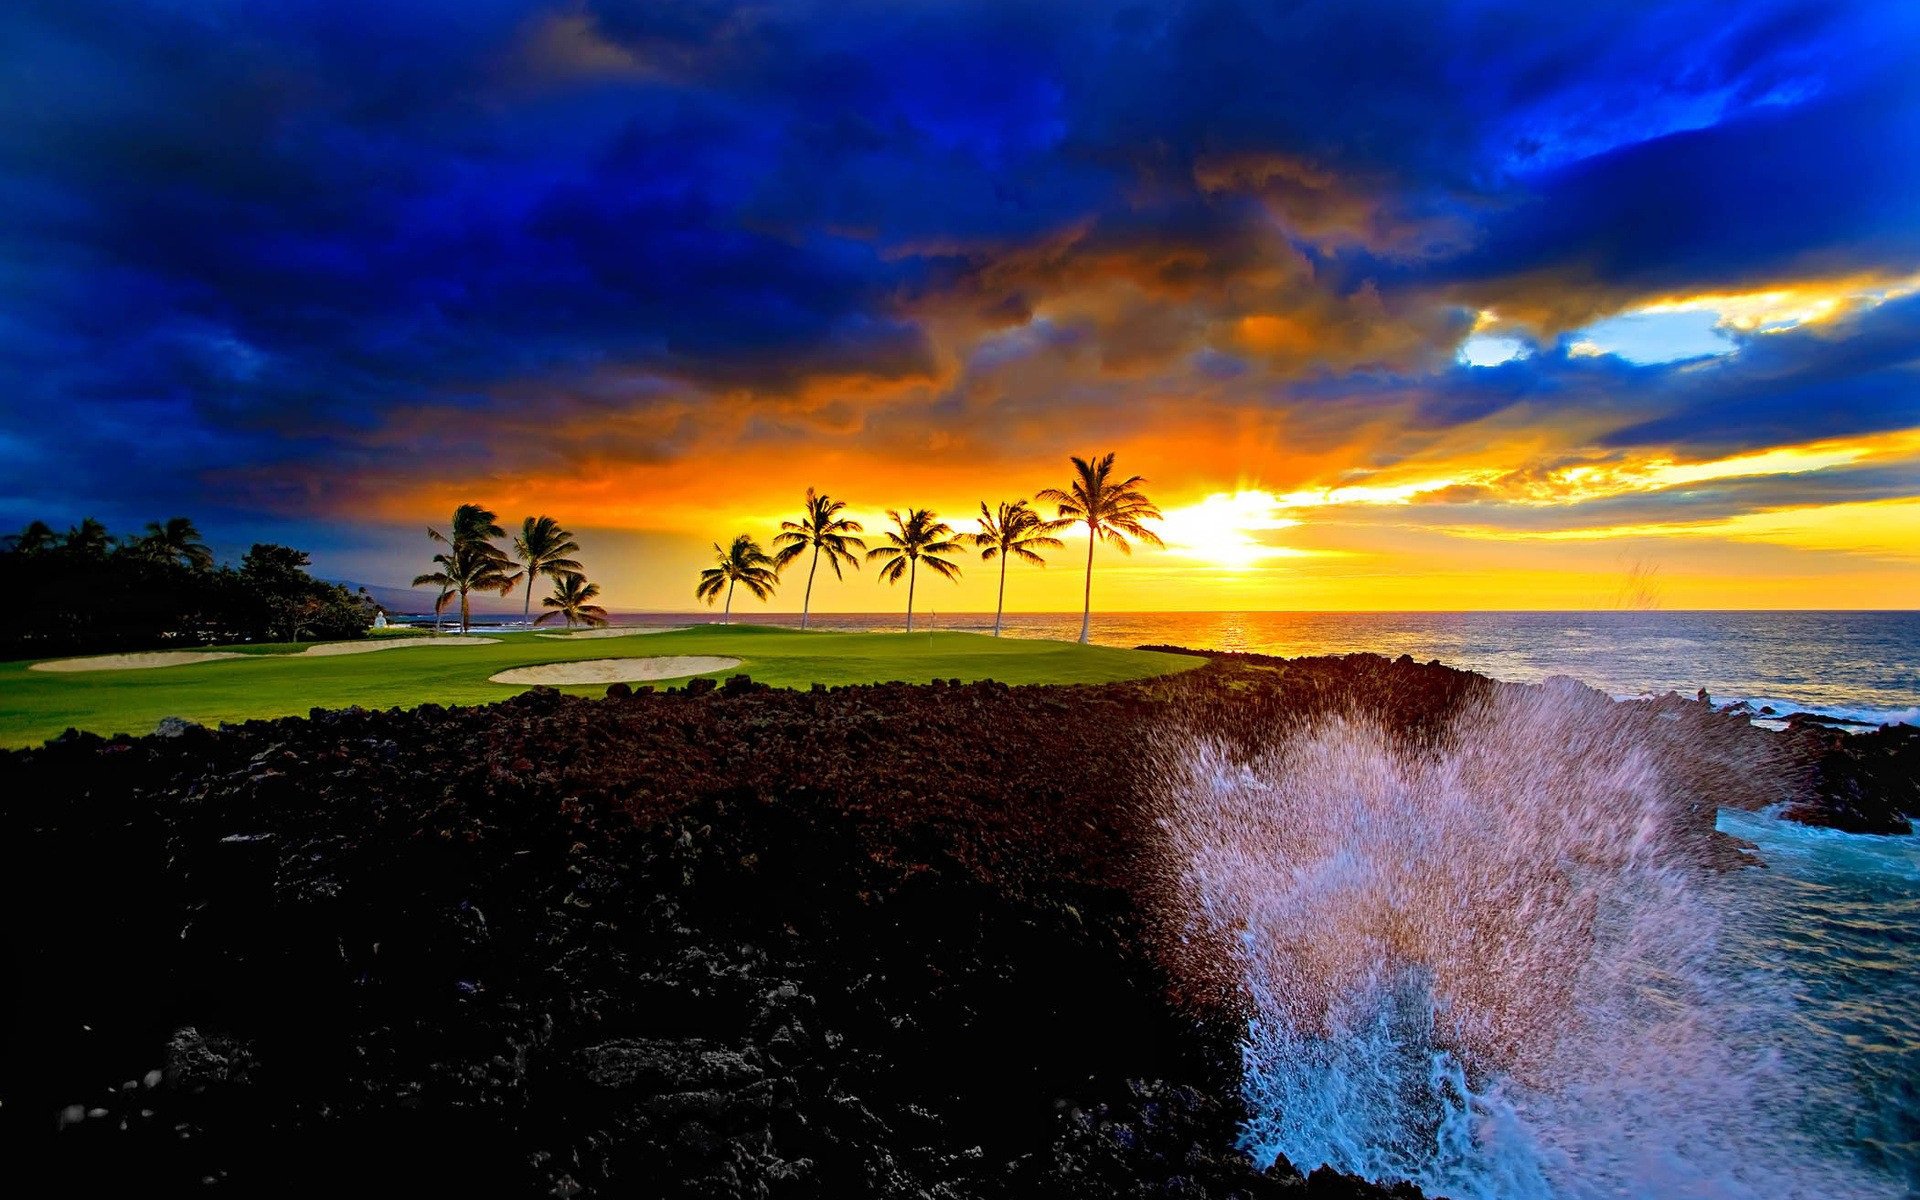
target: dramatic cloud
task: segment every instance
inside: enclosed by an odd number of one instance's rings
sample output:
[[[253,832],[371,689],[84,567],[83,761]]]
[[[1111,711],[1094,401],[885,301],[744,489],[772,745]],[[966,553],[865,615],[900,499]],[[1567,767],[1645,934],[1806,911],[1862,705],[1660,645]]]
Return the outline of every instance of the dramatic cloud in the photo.
[[[1685,481],[1685,468],[1825,442],[1869,442],[1920,427],[1920,96],[1911,61],[1920,9],[1893,3],[1298,3],[720,3],[715,0],[207,3],[26,0],[0,15],[0,520],[198,514],[208,526],[293,531],[391,579],[411,573],[379,556],[456,497],[582,513],[578,523],[696,545],[708,525],[771,518],[811,483],[885,506],[917,494],[954,512],[1049,481],[1065,452],[1119,447],[1182,513],[1184,546],[1230,567],[1342,572],[1398,554],[1414,574],[1433,538],[1540,537],[1770,519],[1920,495],[1914,447],[1807,468]],[[1431,482],[1413,501],[1265,507],[1234,495],[1380,494]],[[630,571],[629,603],[664,603],[681,589],[630,583],[680,562],[666,553]]]

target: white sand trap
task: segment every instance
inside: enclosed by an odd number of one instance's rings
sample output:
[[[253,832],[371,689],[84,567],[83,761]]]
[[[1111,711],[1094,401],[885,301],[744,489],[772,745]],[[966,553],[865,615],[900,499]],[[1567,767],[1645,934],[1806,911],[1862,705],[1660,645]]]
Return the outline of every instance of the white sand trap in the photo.
[[[365,641],[326,643],[312,646],[300,652],[300,656],[332,656],[364,653],[416,646],[447,646],[497,644],[500,639],[467,635],[448,635],[441,637],[425,637],[393,638]]]
[[[608,628],[576,631],[571,633],[561,632],[539,633],[539,637],[559,640],[612,638],[673,632],[678,631],[687,627],[664,627],[660,628]]]
[[[95,656],[55,660],[30,664],[29,670],[56,672],[81,672],[159,668],[218,660],[250,657],[239,653],[212,651],[157,651]]]
[[[566,663],[555,663],[509,669],[490,676],[490,682],[529,685],[584,685],[655,681],[709,673],[741,665],[739,659],[715,656],[653,656],[589,660]]]
[[[83,672],[158,668],[222,660],[251,658],[264,661],[284,657],[322,657],[364,653],[415,646],[497,644],[497,638],[449,635],[445,637],[397,638],[388,640],[322,643],[291,654],[252,655],[218,651],[156,651],[62,659],[31,664],[28,669],[53,672]]]

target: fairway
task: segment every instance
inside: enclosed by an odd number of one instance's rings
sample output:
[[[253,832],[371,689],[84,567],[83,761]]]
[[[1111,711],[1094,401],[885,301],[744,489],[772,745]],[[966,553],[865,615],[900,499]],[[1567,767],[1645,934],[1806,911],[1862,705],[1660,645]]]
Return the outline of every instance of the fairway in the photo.
[[[526,685],[490,683],[489,676],[514,668],[575,661],[671,656],[736,658],[740,665],[710,672],[717,679],[744,672],[759,682],[785,687],[944,679],[992,679],[1011,684],[1113,682],[1187,670],[1205,661],[1192,656],[957,632],[905,633],[808,632],[765,627],[712,625],[631,637],[566,639],[488,630],[491,644],[464,644],[450,635],[444,645],[411,645],[358,654],[310,655],[311,646],[223,647],[242,652],[236,657],[161,668],[60,672],[30,670],[27,661],[0,664],[0,747],[33,745],[72,727],[103,734],[150,732],[163,717],[175,716],[206,724],[305,714],[312,708],[375,708],[487,703],[527,690]],[[562,687],[575,694],[600,695],[605,685]]]

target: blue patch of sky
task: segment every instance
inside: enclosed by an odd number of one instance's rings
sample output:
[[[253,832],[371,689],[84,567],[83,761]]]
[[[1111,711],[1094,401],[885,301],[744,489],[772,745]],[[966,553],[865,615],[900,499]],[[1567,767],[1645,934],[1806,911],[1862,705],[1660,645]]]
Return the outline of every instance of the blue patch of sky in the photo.
[[[1720,315],[1711,311],[1679,311],[1620,315],[1599,321],[1575,333],[1570,340],[1570,347],[1581,353],[1610,354],[1639,365],[1659,364],[1734,352],[1738,347],[1720,325]]]
[[[1462,343],[1457,353],[1458,361],[1471,367],[1494,367],[1532,354],[1532,346],[1526,339],[1514,336],[1476,333],[1469,336]]]

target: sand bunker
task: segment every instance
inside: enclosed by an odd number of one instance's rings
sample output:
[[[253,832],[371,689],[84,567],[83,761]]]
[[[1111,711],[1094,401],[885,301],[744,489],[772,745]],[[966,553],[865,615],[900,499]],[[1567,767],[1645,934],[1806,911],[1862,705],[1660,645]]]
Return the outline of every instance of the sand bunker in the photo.
[[[83,672],[115,670],[159,668],[218,660],[250,657],[239,653],[212,651],[156,651],[62,659],[30,664],[29,670],[56,672]]]
[[[557,639],[588,639],[609,638],[675,632],[686,627],[664,627],[660,628],[608,628],[576,631],[571,633],[563,632],[539,633],[538,637]]]
[[[466,635],[450,635],[442,637],[421,637],[395,638],[367,641],[339,642],[315,645],[300,652],[300,656],[330,656],[365,653],[399,648],[430,645],[445,646],[496,644],[499,639]]]
[[[444,637],[397,638],[384,640],[322,643],[291,654],[253,655],[221,651],[154,651],[63,659],[31,664],[28,669],[53,672],[83,672],[158,668],[221,660],[248,658],[267,660],[283,657],[323,657],[363,653],[416,646],[438,645],[445,646],[495,644],[496,638],[449,635]]]
[[[739,659],[714,656],[655,656],[590,660],[567,663],[555,663],[509,669],[492,675],[489,680],[497,683],[547,686],[609,684],[617,682],[640,682],[670,679],[722,670],[740,665]]]

